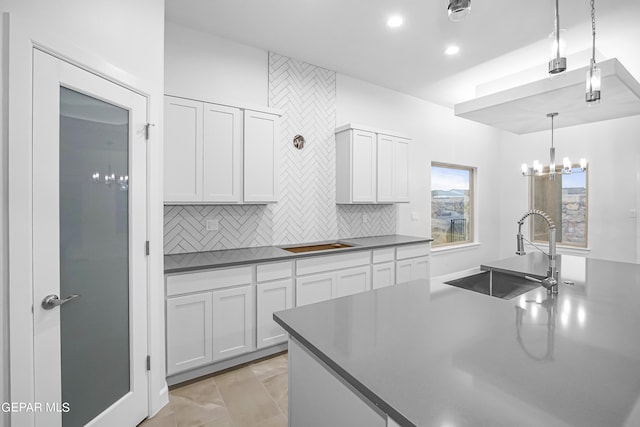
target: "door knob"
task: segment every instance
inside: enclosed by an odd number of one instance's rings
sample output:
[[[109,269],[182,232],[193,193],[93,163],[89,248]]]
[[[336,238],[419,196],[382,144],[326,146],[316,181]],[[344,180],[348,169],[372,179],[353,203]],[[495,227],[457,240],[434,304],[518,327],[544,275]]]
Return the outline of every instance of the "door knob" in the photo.
[[[51,310],[55,307],[60,306],[80,296],[77,294],[73,294],[61,300],[56,294],[52,294],[46,296],[42,301],[41,305],[43,309],[47,310]]]

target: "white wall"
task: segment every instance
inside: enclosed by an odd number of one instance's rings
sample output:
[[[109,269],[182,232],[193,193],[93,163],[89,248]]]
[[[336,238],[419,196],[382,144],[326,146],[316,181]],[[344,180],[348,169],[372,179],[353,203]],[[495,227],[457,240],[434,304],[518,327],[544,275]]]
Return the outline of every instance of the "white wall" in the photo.
[[[11,79],[8,86],[12,94],[8,104],[10,135],[3,134],[3,143],[10,143],[11,160],[13,185],[28,187],[29,180],[30,102],[31,40],[74,59],[81,58],[83,65],[149,95],[149,120],[157,125],[152,132],[152,140],[149,147],[149,172],[150,192],[149,235],[152,250],[149,266],[149,277],[152,284],[149,295],[151,337],[150,350],[153,357],[151,377],[151,410],[158,410],[168,397],[164,375],[164,338],[162,230],[162,135],[163,77],[164,0],[89,2],[82,0],[1,0],[0,11],[10,13]],[[11,297],[11,310],[28,321],[14,326],[12,330],[17,336],[23,328],[25,334],[30,334],[30,288],[14,285]],[[11,221],[11,232],[22,236],[23,242],[10,247],[13,259],[30,256],[29,229],[22,220],[18,230]],[[26,197],[21,197],[20,190],[12,191],[9,196],[11,217],[29,217],[30,205]],[[32,386],[28,378],[14,383],[16,390],[12,387],[12,400],[27,400]],[[29,272],[11,269],[11,283],[30,283]],[[29,364],[30,357],[28,350],[21,355],[25,362],[19,361],[20,349],[10,348],[19,363]],[[3,314],[10,310],[7,304],[1,307]],[[7,54],[8,47],[3,44],[3,55]],[[3,246],[8,238],[3,234]],[[1,290],[6,293],[6,283]],[[12,238],[11,243],[20,241]]]
[[[165,36],[165,94],[204,100],[225,100],[266,106],[268,101],[268,51],[255,48],[167,22]]]
[[[637,219],[628,215],[631,209],[638,209],[637,180],[640,172],[638,135],[640,135],[640,116],[623,118],[554,130],[554,144],[556,148],[556,158],[567,156],[576,161],[581,157],[587,158],[589,164],[588,199],[588,235],[589,257],[636,263],[637,255]],[[516,222],[528,208],[529,180],[519,175],[519,165],[537,160],[548,163],[550,142],[550,131],[542,131],[531,134],[517,135],[505,132],[501,142],[501,166],[510,179],[504,179],[501,184],[501,202],[499,212],[502,224],[500,244],[501,256],[511,256],[515,250]]]
[[[500,225],[494,208],[499,204],[500,175],[496,173],[495,166],[502,132],[486,126],[455,117],[452,110],[344,75],[338,74],[337,85],[337,124],[360,123],[403,133],[413,138],[410,146],[411,172],[411,203],[398,205],[398,233],[419,236],[431,236],[430,212],[430,165],[432,161],[460,164],[477,168],[476,197],[478,204],[476,211],[478,245],[462,249],[432,252],[431,275],[435,276],[476,266],[482,262],[494,259],[498,253],[497,238]],[[419,216],[415,221],[411,219],[412,212]]]

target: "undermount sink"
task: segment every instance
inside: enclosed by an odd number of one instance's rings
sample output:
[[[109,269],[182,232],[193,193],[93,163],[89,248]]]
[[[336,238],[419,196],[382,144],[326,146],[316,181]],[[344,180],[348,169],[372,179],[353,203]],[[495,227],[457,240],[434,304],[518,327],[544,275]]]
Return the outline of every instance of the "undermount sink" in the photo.
[[[284,250],[295,253],[300,253],[316,251],[332,250],[337,249],[349,248],[355,245],[348,244],[341,242],[329,242],[331,243],[326,243],[311,245],[300,246],[288,247],[282,247]]]
[[[523,277],[496,271],[482,271],[484,272],[445,282],[443,282],[449,285],[504,299],[510,299],[536,288],[540,286],[540,283],[534,282]]]

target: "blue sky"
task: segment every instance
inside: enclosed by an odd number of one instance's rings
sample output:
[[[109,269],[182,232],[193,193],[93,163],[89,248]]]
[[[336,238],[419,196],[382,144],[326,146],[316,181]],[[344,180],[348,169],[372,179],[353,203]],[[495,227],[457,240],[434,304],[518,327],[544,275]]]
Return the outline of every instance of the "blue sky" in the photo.
[[[449,190],[454,189],[465,190],[469,190],[469,171],[465,170],[446,168],[436,166],[432,166],[431,179],[431,190]]]

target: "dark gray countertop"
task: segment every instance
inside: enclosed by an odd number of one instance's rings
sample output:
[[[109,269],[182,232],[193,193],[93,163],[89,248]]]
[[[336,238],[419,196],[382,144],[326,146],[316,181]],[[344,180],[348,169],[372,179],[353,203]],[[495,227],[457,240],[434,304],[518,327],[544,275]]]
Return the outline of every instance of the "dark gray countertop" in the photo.
[[[434,239],[400,235],[385,235],[380,236],[344,239],[338,239],[339,241],[354,245],[350,248],[345,248],[303,253],[292,253],[276,246],[271,246],[223,250],[169,255],[165,255],[164,262],[165,274],[176,273],[206,269],[232,266],[253,263],[267,262],[313,256],[320,256],[352,251],[365,250],[382,247],[431,242]],[[315,242],[286,246],[300,246],[324,243],[325,242]]]
[[[276,313],[274,317],[287,331],[369,399],[403,426],[510,427],[568,426],[591,427],[640,427],[640,266],[564,255],[560,277],[575,283],[572,287],[560,282],[559,294],[553,299],[540,287],[511,300],[504,300],[425,280],[416,281]],[[518,259],[488,264],[504,267],[531,262],[534,267],[529,273],[538,273],[536,254]],[[432,294],[431,287],[444,289]]]

